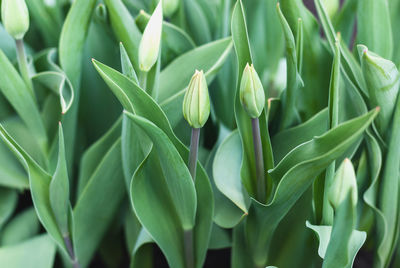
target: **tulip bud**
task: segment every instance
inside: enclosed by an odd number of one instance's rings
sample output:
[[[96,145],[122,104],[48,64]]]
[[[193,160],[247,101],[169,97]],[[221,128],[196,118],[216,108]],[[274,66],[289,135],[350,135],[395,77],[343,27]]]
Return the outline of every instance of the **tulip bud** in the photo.
[[[262,84],[258,75],[254,68],[255,66],[247,64],[243,72],[240,87],[240,99],[241,103],[245,110],[251,118],[257,118],[260,116],[265,105],[265,95]]]
[[[195,128],[202,128],[208,119],[210,112],[210,103],[208,89],[206,80],[203,71],[196,70],[189,84],[188,88],[184,97],[183,106],[183,113],[184,117],[191,127]]]
[[[356,177],[352,163],[349,159],[345,159],[336,172],[333,183],[330,187],[329,191],[329,195],[328,197],[330,202],[334,209],[337,209],[341,203],[345,200],[350,190],[353,207],[355,207],[357,203],[357,186]]]
[[[179,0],[163,0],[163,11],[165,16],[170,17],[175,13],[179,5]]]
[[[388,127],[392,117],[400,84],[400,74],[395,64],[391,61],[387,60],[372,52],[368,51],[367,47],[363,45],[358,45],[358,49],[361,61],[362,70],[364,75],[369,95],[370,102],[370,106],[380,106],[381,110],[376,119],[376,125],[380,134],[384,135]]]
[[[162,30],[162,24],[163,18],[161,1],[160,1],[152,15],[144,31],[139,47],[139,66],[142,71],[148,72],[156,62],[158,58],[160,49],[161,38]]]
[[[2,0],[1,9],[2,21],[4,26],[6,30],[14,39],[19,40],[23,38],[29,28],[29,14],[28,9],[26,5],[25,0]]]

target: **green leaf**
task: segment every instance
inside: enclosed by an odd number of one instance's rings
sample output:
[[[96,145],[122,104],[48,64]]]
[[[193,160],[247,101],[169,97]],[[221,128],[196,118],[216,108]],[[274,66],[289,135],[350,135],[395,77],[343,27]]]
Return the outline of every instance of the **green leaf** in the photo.
[[[332,253],[327,251],[328,245],[330,242],[332,231],[332,226],[324,225],[312,225],[307,220],[306,226],[314,231],[318,237],[319,242],[318,253],[320,257],[324,259],[326,255],[330,255]],[[349,244],[347,250],[348,250],[347,254],[352,258],[350,263],[353,263],[356,255],[364,243],[366,239],[366,233],[361,231],[353,230],[350,237]],[[340,246],[342,246],[345,244],[342,239]],[[341,259],[347,253],[345,253],[339,257]],[[340,241],[336,240],[336,244]]]
[[[204,44],[212,40],[210,27],[205,13],[201,7],[198,1],[182,0],[182,7],[185,12],[186,24],[193,38],[197,44]]]
[[[248,208],[250,204],[250,199],[242,184],[240,173],[242,158],[243,158],[242,147],[239,132],[236,130],[229,135],[221,144],[217,150],[213,164],[213,177],[218,190],[224,194],[228,198],[239,208],[242,210],[242,217],[248,214]]]
[[[375,109],[370,112],[355,119],[346,122],[318,137],[297,147],[284,157],[276,167],[270,171],[272,177],[279,181],[273,199],[267,206],[254,201],[249,211],[249,215],[247,219],[246,232],[248,239],[248,245],[251,249],[255,264],[264,266],[267,260],[265,252],[268,250],[271,237],[277,226],[284,216],[311,184],[315,177],[329,165],[334,160],[340,157],[354,144],[360,140],[364,131],[371,123],[378,113],[379,109]],[[330,142],[335,139],[334,143]]]
[[[0,245],[1,247],[14,245],[24,241],[35,236],[39,232],[40,228],[40,224],[33,207],[25,210],[21,212],[9,221],[2,231],[0,238]]]
[[[67,252],[64,242],[53,213],[49,198],[49,189],[51,180],[51,176],[38,165],[13,139],[7,132],[1,124],[0,127],[0,136],[1,138],[16,156],[23,166],[29,175],[29,178],[31,194],[34,206],[40,221],[46,230],[63,250]]]
[[[80,91],[80,84],[82,69],[82,60],[83,50],[90,23],[91,16],[95,6],[96,2],[95,0],[77,0],[73,2],[65,20],[61,33],[59,44],[59,59],[61,67],[70,81],[75,92],[74,93],[77,98],[70,108],[70,112],[65,115],[62,120],[64,126],[66,130],[65,140],[65,144],[67,156],[67,161],[70,169],[73,162],[72,159],[74,151],[75,135],[77,122],[78,106]]]
[[[153,239],[150,236],[147,231],[143,228],[142,228],[138,236],[136,243],[132,252],[131,262],[130,267],[133,268],[141,268],[141,267],[145,268],[149,268],[153,267],[152,243],[154,243]]]
[[[379,260],[383,260],[382,267],[388,267],[390,263],[392,256],[396,246],[396,243],[399,232],[399,178],[400,152],[396,148],[400,141],[400,128],[397,123],[400,119],[400,98],[398,97],[391,125],[391,130],[386,157],[383,167],[383,172],[381,178],[379,196],[379,204],[387,224],[387,228],[384,232],[384,238],[378,248],[378,256],[380,256]]]
[[[58,160],[57,166],[55,171],[52,177],[49,188],[49,195],[50,203],[56,220],[63,237],[68,236],[70,227],[69,229],[68,215],[70,214],[69,189],[69,180],[66,161],[65,156],[65,149],[63,131],[61,123],[59,123],[59,131]]]
[[[107,153],[112,145],[117,141],[120,136],[121,132],[121,120],[117,120],[115,124],[111,128],[108,132],[95,142],[91,147],[87,149],[83,155],[81,160],[78,181],[77,196],[79,197],[83,191],[91,177],[92,174],[94,173],[102,159]]]
[[[74,224],[73,237],[77,257],[80,263],[84,268],[88,264],[100,243],[105,233],[112,222],[113,218],[125,196],[125,186],[123,178],[123,173],[121,163],[121,144],[120,139],[117,139],[102,156],[98,161],[96,167],[91,174],[86,173],[90,176],[78,199],[73,211]],[[92,168],[96,160],[88,159],[86,163],[90,163]]]
[[[297,49],[295,40],[292,32],[289,25],[286,20],[279,7],[279,2],[277,6],[277,11],[284,34],[286,43],[286,54],[287,76],[287,86],[284,97],[281,101],[284,101],[283,106],[283,112],[281,124],[281,129],[285,129],[298,122],[299,120],[299,115],[296,106],[297,92],[300,87],[303,83],[301,79],[298,67],[299,65],[298,60]],[[302,26],[301,20],[298,21],[301,28],[301,24]],[[297,31],[301,34],[301,29]]]
[[[41,235],[36,237],[19,244],[0,248],[0,263],[7,264],[7,268],[24,268],[28,267],[37,268],[49,268],[53,267],[54,260],[56,251],[56,247],[54,243],[48,235]]]
[[[360,2],[359,3],[357,9],[357,43],[365,45],[378,54],[387,59],[391,59],[393,52],[393,40],[390,14],[389,9],[389,0],[365,0]],[[380,41],[385,39],[385,42]]]
[[[328,109],[323,109],[318,113],[307,121],[299,125],[289,129],[283,131],[276,134],[272,139],[272,143],[274,155],[275,159],[277,163],[282,160],[284,156],[297,146],[311,139],[315,136],[322,135],[327,129]],[[298,135],[300,133],[303,135]]]
[[[35,137],[42,150],[46,149],[47,137],[46,132],[40,115],[39,110],[34,98],[18,73],[2,51],[0,51],[0,73],[3,73],[0,77],[0,90],[14,108]]]
[[[189,51],[177,58],[161,71],[160,78],[159,101],[161,104],[171,98],[178,94],[181,94],[188,85],[191,77],[196,69],[203,70],[209,82],[222,65],[231,50],[232,46],[231,38],[225,38],[207,44]]]
[[[11,216],[15,209],[17,205],[18,197],[17,193],[14,190],[1,187],[0,190],[1,195],[0,196],[1,201],[0,204],[0,230],[2,229],[1,228],[7,221]]]
[[[122,42],[121,41],[120,46],[121,61],[122,73],[124,74],[129,78],[135,82],[136,84],[140,84],[139,83],[137,76],[137,75],[130,60],[127,52]]]
[[[95,67],[128,112],[133,110],[136,115],[146,118],[152,122],[166,134],[178,151],[182,159],[188,159],[189,151],[176,137],[166,116],[156,102],[142,89],[129,79],[120,73],[96,61],[93,61]],[[200,267],[204,261],[210,235],[212,224],[212,217],[214,212],[211,186],[206,173],[198,161],[198,167],[196,175],[196,180],[195,184],[197,196],[207,196],[197,206],[196,225],[194,229],[195,242],[197,243],[196,250],[196,261]]]
[[[112,28],[117,38],[117,40],[123,43],[127,50],[127,52],[135,70],[138,71],[138,53],[139,43],[141,39],[141,34],[135,23],[135,21],[121,0],[106,0],[105,2],[109,15]]]
[[[185,163],[174,146],[163,131],[150,122],[137,116],[131,114],[127,114],[130,119],[137,125],[142,128],[152,141],[154,146],[153,151],[157,150],[160,163],[158,168],[160,178],[156,179],[154,186],[163,177],[167,188],[159,187],[161,191],[165,191],[164,196],[168,193],[173,206],[176,210],[183,230],[189,230],[193,228],[196,211],[196,195],[194,185]],[[132,194],[132,203],[139,217],[148,231],[149,231],[157,242],[157,239],[152,231],[149,227],[154,224],[160,224],[154,219],[144,223],[142,218],[147,216],[142,216],[144,212],[148,213],[147,204],[143,206],[143,202],[139,196],[142,190],[134,186],[140,183],[135,181],[135,175],[131,186]],[[138,210],[143,211],[140,214]],[[154,212],[157,217],[159,216]]]
[[[0,186],[19,189],[24,189],[29,188],[29,182],[27,177],[22,167],[9,150],[3,143],[0,143]]]

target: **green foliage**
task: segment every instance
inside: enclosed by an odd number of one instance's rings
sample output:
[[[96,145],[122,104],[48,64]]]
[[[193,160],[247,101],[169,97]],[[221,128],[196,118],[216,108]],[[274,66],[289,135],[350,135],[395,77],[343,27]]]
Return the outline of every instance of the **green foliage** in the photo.
[[[0,37],[0,267],[22,268],[71,267],[155,267],[165,260],[170,267],[185,268],[203,267],[211,250],[217,250],[218,262],[210,263],[211,267],[225,267],[229,261],[221,249],[231,251],[230,264],[234,268],[295,267],[349,268],[364,256],[373,268],[397,267],[400,259],[399,241],[400,229],[400,102],[399,93],[400,33],[400,0],[327,1],[277,0],[151,0],[56,0],[52,1],[30,0],[17,2],[2,0]],[[182,109],[187,90],[191,105]]]

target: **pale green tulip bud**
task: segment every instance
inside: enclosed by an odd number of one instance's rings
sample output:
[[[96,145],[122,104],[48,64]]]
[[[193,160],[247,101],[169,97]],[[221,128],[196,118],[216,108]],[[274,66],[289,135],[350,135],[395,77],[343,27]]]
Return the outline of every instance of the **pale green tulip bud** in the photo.
[[[19,40],[23,38],[29,28],[29,14],[28,9],[26,5],[25,0],[2,0],[1,9],[2,21],[4,26],[6,30],[14,39]]]
[[[329,17],[332,18],[337,12],[339,8],[339,0],[323,0],[323,3],[326,11]]]
[[[330,187],[329,191],[329,195],[328,197],[330,202],[334,209],[337,209],[339,206],[346,198],[350,191],[353,207],[355,207],[357,203],[357,185],[355,172],[352,164],[349,159],[345,159],[336,172],[333,183]]]
[[[144,31],[139,47],[139,68],[143,71],[148,72],[153,66],[156,62],[158,58],[160,49],[161,42],[162,26],[163,18],[162,9],[162,5],[161,1],[160,1],[152,15]]]
[[[383,136],[389,126],[395,106],[400,84],[400,74],[395,64],[391,61],[387,60],[372,52],[368,51],[367,47],[363,45],[358,45],[358,49],[361,61],[362,70],[364,75],[369,95],[370,106],[380,106],[381,110],[376,119],[376,125],[380,134]]]
[[[265,95],[261,81],[257,73],[252,65],[247,64],[243,72],[240,87],[240,99],[241,103],[245,110],[251,118],[258,118],[261,114],[264,108],[265,104]]]
[[[170,17],[175,13],[179,5],[179,0],[162,0],[163,2],[163,11],[165,16]]]
[[[195,74],[192,77],[184,97],[183,106],[183,113],[184,117],[191,127],[196,128],[202,128],[208,119],[210,112],[210,103],[207,82],[203,73],[203,71],[196,70]]]

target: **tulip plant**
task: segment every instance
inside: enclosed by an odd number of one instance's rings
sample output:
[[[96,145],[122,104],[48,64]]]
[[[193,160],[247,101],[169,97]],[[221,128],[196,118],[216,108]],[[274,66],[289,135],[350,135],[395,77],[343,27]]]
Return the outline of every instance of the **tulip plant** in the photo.
[[[1,0],[0,43],[0,267],[14,268],[87,267],[164,267],[183,268],[216,267],[251,268],[271,267],[376,268],[400,267],[400,72],[400,0],[14,0]]]

